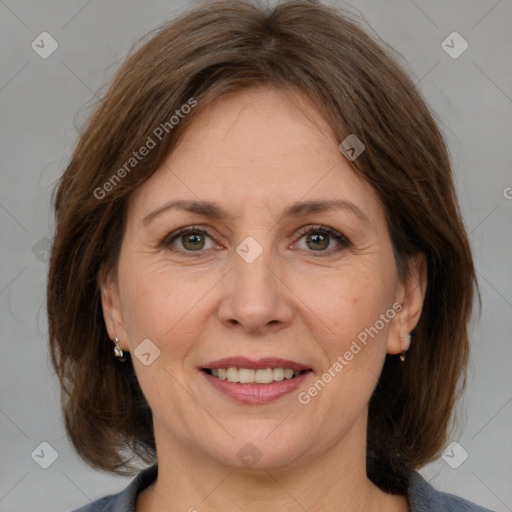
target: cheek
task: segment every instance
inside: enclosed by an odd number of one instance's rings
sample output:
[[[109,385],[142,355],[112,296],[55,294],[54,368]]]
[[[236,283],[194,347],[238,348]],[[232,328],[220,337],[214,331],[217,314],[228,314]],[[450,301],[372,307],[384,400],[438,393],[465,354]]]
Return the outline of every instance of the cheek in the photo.
[[[320,303],[321,295],[315,295],[317,306],[316,312],[323,322],[314,321],[315,336],[323,353],[321,370],[315,381],[311,381],[310,385],[298,395],[298,400],[303,408],[299,409],[303,414],[322,422],[323,428],[331,432],[346,433],[364,412],[377,383],[386,354],[386,336],[392,317],[392,296],[388,287],[391,283],[384,283],[376,278],[380,276],[377,265],[372,272],[364,272],[362,267],[347,269],[343,274],[329,281],[323,289],[324,299]],[[378,324],[379,329],[375,329],[376,322],[389,311],[391,311],[383,325]]]
[[[122,290],[123,306],[123,316],[131,349],[134,350],[142,340],[150,339],[161,349],[160,361],[172,366],[183,360],[199,338],[202,325],[198,318],[206,302],[205,297],[214,283],[204,279],[197,279],[186,272],[178,272],[155,267],[138,267],[136,263],[125,266],[124,282],[126,287]]]
[[[316,301],[323,317],[327,324],[334,327],[332,331],[341,336],[358,328],[362,329],[374,323],[381,313],[391,306],[390,302],[392,295],[389,290],[389,283],[383,282],[378,271],[366,271],[362,268],[353,267],[342,272],[337,276],[332,276],[316,293]]]
[[[387,333],[395,312],[392,308],[394,296],[392,278],[387,278],[383,268],[377,262],[376,266],[347,268],[336,277],[324,283],[321,292],[316,292],[317,313],[323,322],[316,322],[317,338],[322,340],[321,344],[325,354],[325,363],[328,368],[341,356],[348,363],[343,371],[349,381],[358,380],[359,370],[364,367],[373,372],[379,373],[386,351]]]
[[[148,338],[154,340],[158,344],[164,332],[169,331],[178,320],[183,302],[176,299],[176,286],[170,286],[169,279],[157,272],[149,273],[142,271],[135,264],[131,265],[127,263],[122,277],[124,286],[121,290],[123,317],[131,347],[135,346],[143,339]]]
[[[185,294],[183,284],[177,277],[160,272],[142,272],[135,265],[127,267],[128,272],[125,276],[125,286],[123,292],[123,317],[127,326],[127,335],[135,371],[141,387],[153,411],[165,411],[172,405],[171,410],[180,411],[180,398],[182,391],[179,382],[183,381],[183,364],[198,338],[199,323],[193,321],[194,307],[200,299],[195,296],[201,292],[195,288],[197,292]],[[151,348],[151,360],[156,353],[158,355],[147,365],[136,355],[142,351],[137,349],[143,341],[149,339],[158,349]]]

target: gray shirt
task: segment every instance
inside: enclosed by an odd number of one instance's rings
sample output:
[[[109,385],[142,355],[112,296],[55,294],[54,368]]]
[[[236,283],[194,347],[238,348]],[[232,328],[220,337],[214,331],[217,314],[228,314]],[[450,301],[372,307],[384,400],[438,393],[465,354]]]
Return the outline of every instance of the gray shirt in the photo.
[[[407,495],[411,512],[494,512],[453,495],[435,490],[419,473],[413,471],[410,475],[409,485]],[[156,480],[157,474],[157,466],[156,464],[138,473],[137,477],[121,492],[115,495],[106,496],[72,512],[135,512],[135,505],[138,494]]]

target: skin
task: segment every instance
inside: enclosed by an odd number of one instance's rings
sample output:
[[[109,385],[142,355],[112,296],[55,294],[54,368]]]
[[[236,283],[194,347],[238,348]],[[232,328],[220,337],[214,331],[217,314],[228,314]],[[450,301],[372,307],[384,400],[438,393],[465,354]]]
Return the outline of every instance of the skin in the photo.
[[[148,337],[161,353],[148,367],[132,356],[135,372],[153,413],[159,468],[158,481],[138,496],[137,512],[187,510],[304,511],[409,511],[406,497],[382,493],[366,476],[365,463],[368,402],[378,380],[386,353],[397,354],[407,349],[407,335],[419,321],[425,293],[426,269],[424,258],[415,259],[409,279],[399,282],[383,208],[371,187],[356,175],[321,117],[303,96],[261,86],[218,100],[198,116],[162,167],[131,196],[118,268],[101,282],[103,311],[110,338],[118,336],[123,350],[132,352]],[[314,371],[298,391],[305,391],[348,349],[359,333],[373,324],[397,302],[404,307],[306,406],[298,402],[296,391],[268,404],[242,404],[218,392],[207,382],[199,367],[228,356],[279,357],[307,364]],[[368,226],[346,209],[312,213],[299,217],[281,217],[286,205],[314,199],[344,199],[353,202],[369,219]],[[175,209],[164,211],[146,225],[141,219],[167,202],[179,199],[214,201],[229,214],[224,221]],[[299,234],[300,227],[331,227],[351,241],[347,248],[329,236],[316,243]],[[250,264],[238,255],[235,248],[249,235],[264,249],[261,255]],[[166,246],[160,242],[168,235],[188,225],[209,230],[210,236],[178,238]],[[255,467],[246,467],[236,454],[249,441],[263,454]]]

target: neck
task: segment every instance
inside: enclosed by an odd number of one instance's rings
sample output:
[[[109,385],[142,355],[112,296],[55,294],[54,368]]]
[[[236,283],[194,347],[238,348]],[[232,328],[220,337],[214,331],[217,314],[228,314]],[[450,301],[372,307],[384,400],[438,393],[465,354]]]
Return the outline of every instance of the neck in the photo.
[[[215,512],[219,510],[244,510],[251,512],[278,510],[286,512],[335,510],[339,512],[370,512],[398,510],[405,512],[409,510],[406,497],[389,495],[381,491],[367,478],[365,462],[366,458],[366,440],[361,434],[367,432],[356,425],[339,441],[316,456],[305,454],[286,467],[262,469],[235,469],[222,464],[207,454],[179,440],[163,436],[159,426],[155,423],[158,457],[158,479],[153,485],[140,494],[137,503],[137,512],[170,512],[174,510],[183,510],[191,512]]]

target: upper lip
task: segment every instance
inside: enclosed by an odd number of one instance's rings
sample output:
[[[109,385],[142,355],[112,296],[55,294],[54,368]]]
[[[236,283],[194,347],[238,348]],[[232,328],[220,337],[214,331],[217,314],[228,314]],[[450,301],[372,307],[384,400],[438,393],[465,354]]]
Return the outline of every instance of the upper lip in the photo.
[[[297,371],[310,370],[312,367],[290,360],[271,357],[263,358],[256,360],[241,356],[236,357],[232,357],[220,359],[206,364],[203,368],[212,369],[227,368],[231,367],[253,369],[278,368],[289,368]]]

